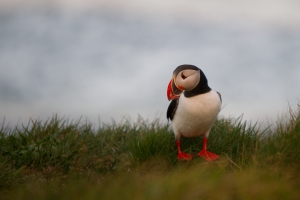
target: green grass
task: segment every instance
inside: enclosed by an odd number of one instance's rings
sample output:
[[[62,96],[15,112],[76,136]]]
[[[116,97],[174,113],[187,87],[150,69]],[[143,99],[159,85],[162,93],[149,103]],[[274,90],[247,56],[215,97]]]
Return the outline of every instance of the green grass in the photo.
[[[290,112],[288,117],[279,121],[271,128],[260,130],[257,124],[248,123],[241,118],[219,118],[214,125],[209,138],[208,149],[220,155],[220,159],[214,162],[207,162],[197,157],[189,162],[178,162],[176,157],[177,153],[173,132],[168,124],[163,124],[158,120],[150,122],[140,119],[134,122],[128,120],[121,124],[114,123],[104,124],[95,130],[91,124],[71,121],[55,116],[45,122],[32,120],[27,126],[18,127],[10,129],[3,125],[0,129],[0,199],[126,199],[270,199],[297,199],[300,194],[300,150],[299,146],[300,136],[300,110]],[[182,138],[182,150],[196,154],[202,147],[202,138]]]

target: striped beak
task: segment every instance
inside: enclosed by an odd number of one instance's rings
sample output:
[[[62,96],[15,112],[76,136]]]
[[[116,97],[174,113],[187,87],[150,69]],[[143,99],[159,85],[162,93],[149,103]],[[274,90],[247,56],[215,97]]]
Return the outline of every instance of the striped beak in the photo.
[[[175,81],[174,83],[174,78],[173,76],[168,85],[167,92],[167,97],[169,101],[175,99],[179,97],[183,91],[183,88],[179,86],[176,86]]]

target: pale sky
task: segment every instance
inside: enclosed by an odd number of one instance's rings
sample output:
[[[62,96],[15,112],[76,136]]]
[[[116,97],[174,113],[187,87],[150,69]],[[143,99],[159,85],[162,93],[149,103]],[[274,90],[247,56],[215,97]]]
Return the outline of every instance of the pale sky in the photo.
[[[98,124],[98,117],[103,122],[110,122],[111,118],[120,121],[124,115],[136,119],[138,115],[150,120],[158,116],[165,121],[165,113],[169,103],[166,98],[166,88],[173,71],[178,65],[186,63],[196,65],[204,71],[212,88],[222,93],[224,108],[219,115],[237,117],[243,114],[246,120],[258,121],[275,120],[290,105],[296,109],[300,94],[296,86],[300,84],[299,78],[300,70],[300,1],[273,1],[269,0],[251,1],[199,1],[195,0],[141,1],[134,0],[120,1],[115,0],[105,1],[74,1],[70,0],[44,1],[26,1],[0,0],[0,45],[0,70],[5,73],[0,74],[0,107],[0,117],[10,124],[27,123],[29,118],[47,119],[54,114],[77,120],[80,116]]]

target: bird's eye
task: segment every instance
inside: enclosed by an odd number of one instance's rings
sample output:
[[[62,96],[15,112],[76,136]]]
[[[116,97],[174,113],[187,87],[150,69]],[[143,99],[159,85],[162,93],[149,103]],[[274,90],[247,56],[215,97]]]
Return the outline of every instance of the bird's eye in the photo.
[[[184,80],[185,79],[187,78],[182,72],[181,76]]]

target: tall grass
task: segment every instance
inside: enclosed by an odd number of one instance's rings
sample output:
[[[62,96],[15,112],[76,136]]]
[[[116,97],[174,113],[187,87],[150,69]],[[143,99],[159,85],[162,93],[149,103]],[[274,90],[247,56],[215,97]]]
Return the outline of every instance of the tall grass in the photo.
[[[220,159],[214,162],[209,163],[197,157],[191,162],[178,162],[176,157],[177,153],[174,136],[169,124],[162,124],[158,119],[151,122],[141,119],[134,122],[127,120],[123,123],[103,124],[95,130],[91,124],[71,121],[55,116],[44,122],[31,120],[27,126],[12,128],[0,128],[0,197],[11,199],[31,199],[33,195],[37,199],[68,199],[72,198],[77,199],[119,198],[126,199],[151,199],[155,198],[196,199],[202,198],[219,199],[264,199],[268,198],[279,199],[286,197],[294,200],[300,193],[298,189],[300,182],[300,149],[297,144],[300,139],[300,111],[290,111],[288,120],[277,121],[276,128],[260,130],[257,124],[253,124],[243,121],[242,117],[236,118],[219,118],[213,126],[209,139],[208,149],[220,155]],[[202,138],[182,138],[182,150],[197,154],[202,147]]]

